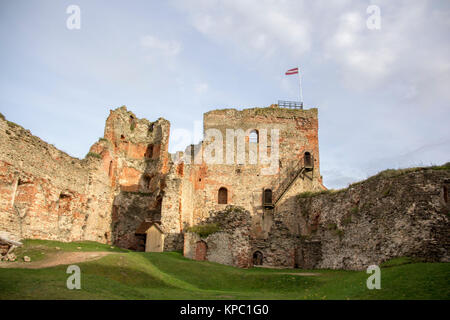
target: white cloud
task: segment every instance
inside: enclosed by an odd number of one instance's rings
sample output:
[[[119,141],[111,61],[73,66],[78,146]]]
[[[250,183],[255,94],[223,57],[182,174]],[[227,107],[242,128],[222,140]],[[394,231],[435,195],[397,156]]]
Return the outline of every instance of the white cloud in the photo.
[[[302,5],[293,7],[287,6],[280,6],[280,2],[269,0],[253,0],[243,1],[239,0],[213,1],[193,0],[195,1],[175,1],[176,5],[183,11],[188,13],[192,25],[201,33],[212,41],[234,47],[240,55],[270,57],[280,50],[288,49],[294,54],[303,54],[311,48],[311,29],[308,23],[308,19],[303,18],[307,15],[306,10],[302,10]],[[283,1],[282,4],[290,4]]]
[[[340,16],[340,20],[338,28],[336,33],[332,37],[333,43],[336,47],[341,48],[349,48],[357,44],[357,37],[361,32],[365,25],[360,13],[358,12],[350,12],[344,14]]]
[[[198,83],[195,85],[195,89],[196,93],[201,94],[203,94],[207,92],[209,87],[210,86],[206,83],[202,82],[203,83]]]
[[[313,1],[238,0],[216,1],[194,0],[190,1],[174,0],[175,5],[186,14],[193,27],[210,40],[232,52],[235,56],[264,64],[285,60],[290,61],[301,61],[308,54],[332,63],[347,86],[353,89],[374,89],[386,82],[401,77],[407,72],[410,64],[424,63],[423,57],[433,57],[429,62],[439,61],[445,65],[449,60],[448,56],[441,56],[448,44],[442,43],[437,47],[429,45],[420,45],[421,41],[427,42],[428,35],[448,31],[448,11],[432,9],[427,2],[395,1],[380,0],[376,3],[381,9],[381,30],[368,30],[366,21],[370,15],[366,11],[369,4],[354,0],[340,1]],[[443,78],[444,68],[432,68],[421,70],[426,74],[440,74]],[[411,95],[405,92],[404,96]]]
[[[164,55],[171,56],[175,56],[179,54],[182,48],[181,43],[177,41],[173,40],[163,40],[151,35],[141,36],[140,42],[141,46],[145,48],[151,49],[152,51],[156,51]]]

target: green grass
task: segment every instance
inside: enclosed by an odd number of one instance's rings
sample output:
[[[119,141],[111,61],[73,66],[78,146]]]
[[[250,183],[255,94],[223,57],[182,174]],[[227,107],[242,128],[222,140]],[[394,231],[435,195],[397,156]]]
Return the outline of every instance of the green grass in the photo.
[[[184,258],[179,252],[151,253],[141,253],[122,250],[93,242],[63,243],[51,241],[25,241],[25,250],[53,250],[57,246],[66,251],[113,251],[117,253],[98,260],[78,264],[81,269],[81,290],[67,290],[66,285],[66,265],[42,269],[34,269],[0,268],[0,299],[394,299],[450,299],[450,263],[421,263],[409,258],[400,258],[392,260],[381,265],[381,290],[367,290],[366,281],[369,275],[362,271],[322,270],[307,270],[321,276],[297,276],[285,273],[306,272],[298,269],[271,269],[261,268],[241,269],[204,261],[195,261]]]
[[[420,260],[415,258],[409,257],[398,257],[400,258],[395,258],[385,262],[381,264],[381,267],[390,267],[408,264],[421,262]]]
[[[369,181],[380,178],[392,178],[400,176],[409,173],[419,171],[430,170],[428,169],[437,170],[450,170],[450,161],[442,165],[434,165],[426,167],[415,167],[399,169],[387,169],[380,172],[370,177],[365,180],[357,182],[350,184],[350,187]],[[383,191],[385,192],[384,196],[388,196],[390,192],[390,188]]]
[[[216,223],[210,223],[212,224],[197,225],[187,228],[186,232],[187,231],[190,232],[197,233],[200,237],[205,238],[211,234],[218,232],[220,229],[219,225]]]
[[[310,191],[306,191],[301,193],[297,195],[297,199],[299,200],[313,197],[319,195],[335,193],[339,191],[332,189],[328,189],[326,190],[316,191],[314,192]]]
[[[44,240],[23,240],[23,246],[15,249],[14,253],[17,257],[19,261],[23,261],[23,256],[29,256],[32,261],[39,261],[45,259],[49,255],[56,252],[61,251],[100,251],[123,252],[128,252],[128,250],[123,249],[113,246],[107,245],[92,241],[68,242],[69,243],[63,242]]]
[[[11,127],[21,127],[19,125],[11,121],[8,121],[7,119],[7,124]]]
[[[427,170],[450,170],[450,161],[442,165],[434,165],[426,167],[415,167],[399,169],[387,169],[367,178],[367,179],[350,184],[348,188],[344,188],[336,190],[330,189],[319,191],[311,192],[313,191],[307,191],[297,194],[297,198],[298,202],[303,202],[303,199],[310,199],[310,198],[325,194],[337,194],[346,191],[350,188],[376,179],[383,178],[385,179],[398,177],[408,173]],[[382,197],[388,197],[391,193],[391,186],[387,186],[382,192]]]
[[[91,157],[95,158],[100,159],[102,158],[100,154],[92,152],[89,152],[86,156],[86,158]]]

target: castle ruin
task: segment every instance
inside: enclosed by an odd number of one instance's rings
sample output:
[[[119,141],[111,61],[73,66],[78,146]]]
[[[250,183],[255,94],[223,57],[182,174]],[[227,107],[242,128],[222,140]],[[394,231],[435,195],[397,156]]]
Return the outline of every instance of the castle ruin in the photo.
[[[124,106],[112,111],[106,121],[104,136],[92,146],[84,160],[74,158],[43,141],[18,125],[0,117],[0,231],[7,231],[23,239],[44,239],[64,241],[92,240],[138,251],[183,251],[186,257],[242,267],[257,265],[310,268],[334,268],[357,269],[401,255],[419,256],[432,261],[449,261],[449,246],[448,189],[450,181],[448,170],[428,170],[412,171],[396,177],[375,179],[348,188],[341,192],[326,192],[320,173],[317,109],[289,109],[274,105],[265,108],[213,110],[204,114],[203,124],[204,138],[198,145],[187,146],[186,150],[172,155],[168,152],[170,123],[161,118],[153,122],[138,118]],[[216,228],[205,235],[195,231],[196,227]],[[316,193],[315,197],[303,197],[305,192]]]

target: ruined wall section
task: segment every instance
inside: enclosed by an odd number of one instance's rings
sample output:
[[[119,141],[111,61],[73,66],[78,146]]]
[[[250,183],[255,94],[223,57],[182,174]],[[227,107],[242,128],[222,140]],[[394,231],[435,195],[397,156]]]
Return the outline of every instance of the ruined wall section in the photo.
[[[298,199],[297,194],[305,192],[318,192],[326,190],[320,180],[314,178],[315,171],[310,171],[302,174],[295,180],[292,186],[288,190],[277,205],[273,213],[289,230],[290,234],[298,237],[301,233],[297,217],[294,213],[298,210]]]
[[[298,199],[297,222],[291,217],[290,224],[295,225],[300,229],[301,237],[305,242],[299,247],[304,253],[303,261],[299,261],[299,266],[315,268],[348,269],[363,269],[372,264],[379,264],[389,259],[404,256],[418,257],[427,261],[450,262],[450,231],[448,191],[450,187],[450,172],[448,166],[447,169],[436,170],[430,169],[419,169],[383,172],[362,182],[353,185],[338,192],[327,192],[310,197],[301,195]]]
[[[97,159],[89,157],[83,160],[76,159],[59,150],[43,141],[18,125],[0,118],[0,229],[11,232],[22,238],[33,238],[71,241],[88,239],[105,242],[110,225],[107,217],[108,209],[104,204],[108,202],[110,191],[109,185],[105,179],[106,175],[101,172]],[[88,222],[91,218],[97,222],[95,229],[88,229]],[[97,191],[97,196],[91,197],[92,187]]]
[[[105,161],[89,155],[86,159],[86,167],[88,171],[87,181],[85,188],[87,196],[86,205],[86,211],[85,224],[83,227],[84,230],[82,239],[106,243],[111,243],[111,212],[114,195],[114,190],[111,186],[109,174],[109,168],[105,165]],[[70,215],[67,211],[65,215]]]
[[[182,233],[183,229],[182,218],[182,198],[187,196],[182,193],[183,187],[183,176],[180,168],[184,164],[173,165],[173,162],[171,168],[167,176],[167,182],[162,203],[161,220],[161,228],[165,235],[164,242],[164,251],[181,250],[182,246],[183,237]]]
[[[322,190],[323,188],[320,172],[318,141],[318,118],[317,109],[302,110],[281,108],[273,106],[266,108],[256,108],[239,111],[235,109],[228,109],[211,111],[204,114],[204,132],[210,129],[219,130],[223,138],[223,160],[221,164],[209,164],[204,161],[200,164],[191,164],[192,172],[189,183],[193,186],[197,205],[193,212],[193,219],[194,223],[207,218],[210,212],[223,210],[227,204],[218,204],[218,190],[224,186],[228,191],[228,204],[235,204],[243,207],[254,216],[253,220],[255,237],[267,236],[268,228],[271,224],[269,220],[263,222],[264,217],[270,217],[264,214],[262,203],[264,187],[274,189],[281,182],[279,175],[283,172],[299,162],[303,157],[305,152],[310,152],[314,160],[314,171],[310,173],[311,179],[299,179],[291,187],[289,191],[279,204],[283,211],[288,209],[283,208],[284,202],[292,197],[292,195],[304,190]],[[279,157],[278,170],[271,174],[265,174],[260,170],[271,166],[260,162],[260,156],[256,164],[250,163],[250,154],[257,150],[265,129],[267,133],[268,157],[272,151],[271,139],[272,129],[277,129],[279,133]],[[227,139],[227,129],[237,130],[241,128],[245,133],[245,164],[237,164],[236,157],[238,143],[236,137],[233,142]],[[256,143],[250,142],[249,135],[252,130],[258,130],[260,142]],[[227,147],[234,152],[234,162],[230,164],[226,163],[226,155]],[[205,159],[206,152],[209,142],[205,140],[199,149]]]
[[[266,266],[312,269],[339,269],[362,270],[373,264],[378,265],[392,258],[407,256],[431,262],[450,262],[450,206],[448,190],[450,189],[450,167],[426,168],[386,171],[343,190],[301,194],[297,196],[297,208],[293,211],[263,213],[271,221],[267,228],[267,237],[256,237],[254,230],[255,226],[254,219],[246,209],[235,209],[230,206],[218,212],[213,212],[199,225],[220,224],[220,230],[203,238],[192,232],[185,233],[184,256],[195,259],[200,240],[206,243],[206,260],[231,265],[243,267],[252,265],[251,257],[258,251],[263,255],[262,263]]]
[[[210,216],[198,225],[207,225],[216,224],[218,227],[218,231],[202,238],[201,236],[193,232],[186,232],[184,236],[184,256],[191,259],[195,259],[198,243],[202,241],[206,243],[206,260],[223,264],[244,268],[252,266],[251,257],[250,230],[251,224],[250,212],[241,207],[235,206],[228,206],[224,209],[217,212],[211,212]]]
[[[266,237],[251,237],[251,255],[257,251],[261,252],[263,257],[262,262],[264,266],[295,268],[295,263],[296,249],[298,245],[299,239],[298,235],[292,232],[289,225],[285,223],[283,216],[274,214],[271,218],[271,224],[268,230]]]
[[[203,221],[202,209],[205,202],[205,197],[204,192],[199,191],[199,185],[204,185],[202,165],[197,167],[191,159],[191,145],[183,152],[178,152],[172,156],[169,166],[171,168],[167,176],[167,184],[162,205],[162,221],[161,228],[166,233],[164,247],[165,251],[174,250],[183,250],[184,230],[188,227]],[[202,148],[200,143],[199,148]]]
[[[81,160],[74,158],[46,143],[18,125],[0,118],[0,140],[1,144],[0,167],[0,229],[14,233],[23,238],[51,239],[64,241],[89,240],[115,244],[125,248],[138,249],[138,239],[135,235],[136,228],[145,220],[161,221],[161,207],[166,176],[169,169],[168,144],[170,125],[168,121],[161,118],[154,122],[138,118],[124,107],[111,111],[106,123],[104,137],[99,139],[91,148],[85,159]]]
[[[103,144],[96,144],[91,148],[91,152],[99,154],[104,164],[108,169],[111,185],[114,191],[114,201],[112,210],[112,242],[119,246],[135,250],[144,248],[144,240],[135,236],[136,230],[143,221],[160,221],[162,200],[164,195],[163,191],[166,185],[166,176],[169,170],[169,163],[168,144],[170,128],[170,123],[166,120],[161,118],[154,122],[138,118],[124,106],[111,111],[106,123]]]

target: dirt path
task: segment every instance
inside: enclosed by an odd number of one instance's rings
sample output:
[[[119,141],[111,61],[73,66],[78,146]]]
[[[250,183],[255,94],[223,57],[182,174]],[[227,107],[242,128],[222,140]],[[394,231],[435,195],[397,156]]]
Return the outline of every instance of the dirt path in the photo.
[[[20,261],[12,262],[0,262],[0,268],[22,268],[35,269],[46,268],[55,266],[60,265],[67,265],[96,260],[110,254],[116,254],[116,252],[58,252],[53,254],[49,254],[44,260],[27,262]]]

